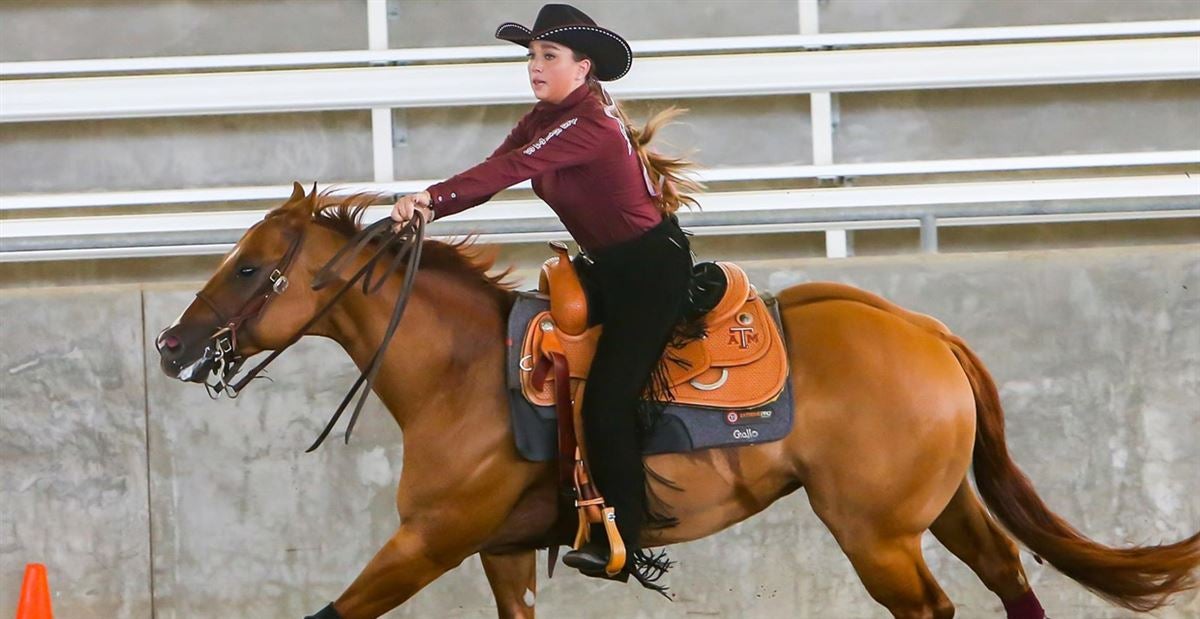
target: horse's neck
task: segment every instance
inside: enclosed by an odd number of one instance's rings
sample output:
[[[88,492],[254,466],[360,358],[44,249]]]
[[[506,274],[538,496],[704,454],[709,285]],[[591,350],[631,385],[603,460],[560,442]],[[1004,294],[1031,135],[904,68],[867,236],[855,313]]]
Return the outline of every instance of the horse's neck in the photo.
[[[413,426],[435,424],[446,415],[421,415],[426,411],[461,407],[469,397],[470,385],[459,385],[467,375],[477,375],[471,366],[503,353],[502,330],[496,326],[501,319],[494,300],[484,290],[476,290],[450,275],[433,270],[418,274],[398,328],[387,350],[373,388],[406,434]],[[394,276],[382,289],[372,295],[364,295],[359,287],[347,295],[332,314],[325,334],[342,345],[361,371],[367,367],[384,335],[402,284],[402,277]]]

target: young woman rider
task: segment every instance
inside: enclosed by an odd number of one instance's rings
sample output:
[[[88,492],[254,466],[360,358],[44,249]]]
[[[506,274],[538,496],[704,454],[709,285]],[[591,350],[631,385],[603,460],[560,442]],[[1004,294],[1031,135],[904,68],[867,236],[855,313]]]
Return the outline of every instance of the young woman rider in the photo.
[[[531,178],[533,189],[554,211],[591,261],[590,278],[598,290],[603,330],[591,368],[582,411],[592,477],[614,512],[632,564],[638,562],[639,538],[645,516],[645,485],[638,417],[639,403],[651,376],[684,311],[693,267],[689,243],[672,213],[681,205],[696,202],[679,191],[695,191],[700,186],[680,174],[689,162],[653,153],[646,148],[656,129],[676,114],[672,110],[658,115],[641,130],[634,129],[619,106],[610,99],[600,83],[623,77],[632,65],[632,52],[624,39],[570,5],[548,4],[540,10],[532,30],[514,23],[501,24],[495,37],[529,47],[528,79],[538,102],[519,122],[502,144],[482,163],[418,193],[402,197],[395,203],[392,218],[403,223],[419,212],[428,220],[444,218],[482,203],[504,188]],[[590,575],[602,575],[610,552],[601,532],[585,546],[564,556],[564,562]]]

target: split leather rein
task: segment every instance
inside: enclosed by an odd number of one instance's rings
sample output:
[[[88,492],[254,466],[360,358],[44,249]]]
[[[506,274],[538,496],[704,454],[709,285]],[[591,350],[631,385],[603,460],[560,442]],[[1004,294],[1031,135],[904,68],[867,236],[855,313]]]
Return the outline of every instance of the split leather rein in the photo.
[[[394,305],[388,326],[376,351],[315,441],[305,452],[312,452],[322,444],[357,393],[359,398],[350,418],[345,435],[347,443],[380,368],[388,345],[394,334],[409,299],[420,260],[426,225],[422,216],[416,215],[397,231],[392,230],[395,222],[389,218],[382,219],[362,229],[339,250],[316,274],[311,287],[318,292],[337,280],[339,271],[373,242],[378,243],[366,261],[337,291],[328,302],[283,345],[277,348],[259,364],[231,383],[245,360],[237,351],[237,338],[241,329],[261,315],[271,299],[284,293],[289,285],[288,272],[304,241],[303,228],[264,281],[241,310],[228,318],[202,290],[195,295],[216,313],[221,325],[210,337],[216,383],[204,383],[215,399],[222,392],[234,399],[271,362],[299,339],[334,307],[345,293],[360,281],[363,294],[377,292],[407,258],[403,287]],[[376,276],[376,266],[383,263],[388,265]]]

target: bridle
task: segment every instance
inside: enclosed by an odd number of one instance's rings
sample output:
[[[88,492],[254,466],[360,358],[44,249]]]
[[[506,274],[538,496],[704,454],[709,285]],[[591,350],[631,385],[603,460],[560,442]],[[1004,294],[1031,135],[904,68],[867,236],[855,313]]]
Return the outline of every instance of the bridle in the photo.
[[[290,284],[287,274],[298,253],[305,236],[303,227],[280,260],[271,271],[267,279],[262,282],[242,309],[227,319],[222,311],[212,299],[201,290],[194,295],[206,304],[216,315],[221,325],[209,338],[216,366],[214,370],[218,381],[214,384],[204,382],[211,395],[223,392],[232,397],[236,397],[239,390],[230,387],[228,380],[240,367],[244,359],[236,353],[239,331],[243,325],[258,318],[262,313],[271,299],[284,293]]]
[[[322,290],[335,280],[342,267],[373,241],[380,241],[376,250],[353,276],[346,280],[329,301],[283,345],[277,348],[265,359],[234,382],[230,382],[245,360],[237,351],[238,332],[247,323],[260,316],[271,299],[284,293],[289,285],[287,274],[304,240],[303,230],[295,239],[268,277],[242,309],[227,320],[217,306],[204,294],[196,293],[217,315],[222,326],[210,336],[217,366],[214,370],[218,375],[216,384],[204,383],[215,399],[221,392],[234,399],[271,362],[306,333],[309,328],[328,313],[348,290],[361,280],[363,294],[377,292],[408,257],[403,287],[397,299],[387,328],[378,348],[317,439],[305,452],[312,452],[324,441],[356,394],[364,387],[347,426],[345,437],[347,443],[382,363],[385,351],[396,330],[411,293],[423,246],[425,222],[423,216],[414,216],[398,231],[393,231],[394,222],[387,217],[364,228],[344,245],[314,276],[311,288],[315,291]],[[393,249],[395,253],[378,277],[374,279],[375,269]]]

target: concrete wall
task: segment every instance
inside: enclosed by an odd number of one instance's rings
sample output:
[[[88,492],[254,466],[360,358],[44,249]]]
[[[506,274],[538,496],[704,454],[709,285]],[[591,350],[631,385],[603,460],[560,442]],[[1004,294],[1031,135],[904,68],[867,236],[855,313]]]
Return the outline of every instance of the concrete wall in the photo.
[[[400,432],[379,407],[369,408],[349,447],[333,440],[315,454],[302,454],[356,374],[345,356],[327,341],[304,341],[272,366],[273,383],[261,383],[236,401],[210,401],[200,388],[163,378],[148,341],[189,302],[198,284],[6,291],[0,299],[5,344],[0,354],[0,608],[14,608],[24,562],[47,562],[59,615],[77,619],[167,618],[229,617],[292,618],[311,612],[339,593],[395,527],[394,487],[401,470]],[[968,340],[994,373],[1006,406],[1011,450],[1051,506],[1087,533],[1108,544],[1152,543],[1182,538],[1200,525],[1200,251],[1197,245],[955,256],[743,261],[759,288],[775,290],[814,278],[844,281],[876,291],[910,308],[935,315]],[[712,538],[673,549],[682,565],[670,575],[675,604],[629,587],[588,581],[565,571],[541,585],[538,603],[543,616],[879,617],[884,614],[869,598],[801,493]],[[481,565],[472,558],[422,592],[390,617],[494,617]],[[1053,617],[1128,617],[1047,568],[1027,560],[1030,577]],[[999,605],[968,570],[929,539],[931,567],[965,618],[1000,616]],[[1156,616],[1175,619],[1200,614],[1200,595],[1192,593]]]
[[[136,288],[6,293],[0,299],[4,346],[0,346],[0,574],[0,606],[6,614],[15,608],[24,562],[45,562],[50,570],[55,609],[61,617],[150,617],[151,608],[151,552],[146,423],[145,362],[140,291]]]

